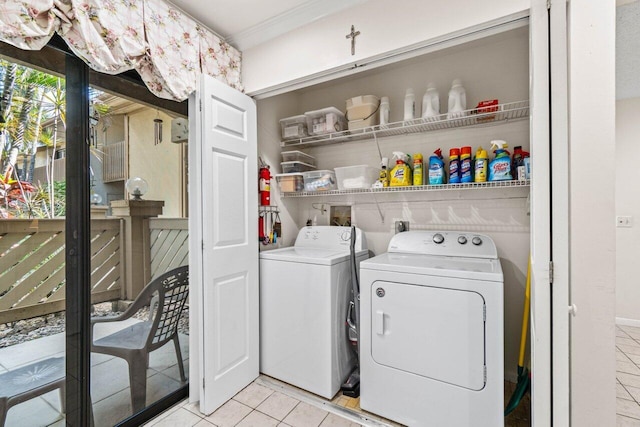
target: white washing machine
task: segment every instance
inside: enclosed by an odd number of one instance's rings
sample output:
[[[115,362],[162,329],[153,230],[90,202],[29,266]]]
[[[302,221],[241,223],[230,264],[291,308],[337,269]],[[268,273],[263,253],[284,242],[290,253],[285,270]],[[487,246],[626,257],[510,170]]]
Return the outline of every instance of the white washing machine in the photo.
[[[397,234],[391,239],[387,253],[363,261],[360,267],[361,301],[361,346],[360,351],[361,389],[360,404],[363,409],[410,426],[493,427],[504,425],[503,378],[503,275],[495,244],[488,236],[462,232],[409,231]]]
[[[354,367],[356,360],[348,340],[345,323],[351,292],[350,247],[351,227],[318,226],[301,228],[293,247],[260,252],[260,371],[265,374],[329,399],[333,398]],[[368,257],[366,240],[362,231],[356,228],[356,259],[358,263]]]

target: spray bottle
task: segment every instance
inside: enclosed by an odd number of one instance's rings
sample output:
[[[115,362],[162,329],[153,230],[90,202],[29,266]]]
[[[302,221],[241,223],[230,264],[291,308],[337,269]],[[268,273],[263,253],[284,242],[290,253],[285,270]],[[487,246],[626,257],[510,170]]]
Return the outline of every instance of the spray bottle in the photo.
[[[413,186],[420,186],[424,184],[423,165],[423,157],[421,153],[416,153],[413,157]]]
[[[489,163],[489,181],[497,181],[510,180],[512,179],[511,170],[511,161],[509,152],[506,150],[507,146],[506,142],[502,140],[495,140],[491,142],[495,155],[495,158]]]
[[[382,185],[382,187],[389,187],[390,182],[389,179],[389,172],[387,168],[388,164],[388,158],[384,157],[381,162],[381,169],[379,175],[379,181]]]
[[[390,183],[390,187],[399,186],[408,186],[412,184],[412,175],[410,167],[406,163],[408,157],[405,153],[401,152],[393,152],[393,159],[397,162],[391,172]]]
[[[488,173],[488,155],[486,151],[480,146],[476,152],[475,162],[475,177],[474,182],[486,182]]]
[[[450,158],[449,156],[450,161],[449,166],[449,183],[453,184],[461,182],[460,165],[460,150],[457,148],[451,148],[450,151]]]
[[[472,160],[471,157],[472,147],[468,146],[461,147],[460,162],[460,183],[466,183],[473,182]]]
[[[440,148],[438,148],[430,158],[429,161],[429,185],[437,185],[444,184],[446,180],[444,168],[444,164]]]

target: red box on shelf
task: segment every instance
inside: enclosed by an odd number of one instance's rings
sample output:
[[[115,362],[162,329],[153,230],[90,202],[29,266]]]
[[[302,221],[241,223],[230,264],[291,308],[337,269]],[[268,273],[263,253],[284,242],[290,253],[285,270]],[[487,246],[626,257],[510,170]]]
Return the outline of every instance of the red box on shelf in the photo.
[[[483,117],[478,117],[477,121],[489,121],[495,119],[495,114],[486,114],[489,113],[499,111],[498,102],[497,98],[492,100],[487,100],[479,102],[474,111],[473,110],[474,114],[483,114]]]

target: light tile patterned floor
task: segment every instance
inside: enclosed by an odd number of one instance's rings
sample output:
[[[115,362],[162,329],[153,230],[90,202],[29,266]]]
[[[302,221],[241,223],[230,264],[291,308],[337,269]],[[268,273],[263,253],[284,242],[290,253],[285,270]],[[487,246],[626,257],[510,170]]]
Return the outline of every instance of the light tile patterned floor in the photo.
[[[183,402],[175,406],[150,422],[149,426],[245,427],[254,426],[284,426],[299,427],[356,426],[360,424],[260,384],[253,383],[207,418],[198,412],[197,406]],[[640,327],[616,326],[617,427],[640,426]],[[99,424],[109,425],[130,413],[128,383],[126,376],[126,366],[110,366],[123,361],[100,355],[92,355],[92,365],[100,387],[93,390],[94,412],[115,415],[118,419],[111,420],[98,416]],[[59,401],[57,392],[53,392],[16,406],[8,412],[7,426],[40,425],[63,426],[65,421],[59,411]],[[39,359],[64,354],[64,333],[0,350],[0,371],[5,371]],[[151,361],[149,388],[155,396],[148,396],[154,400],[171,390],[166,389],[167,381],[171,382],[170,388],[176,387],[177,371],[173,355],[169,350],[159,353],[157,359]],[[530,425],[530,403],[528,393],[523,403],[506,421],[507,426],[526,427]],[[358,409],[358,399],[348,399],[339,395],[331,403],[342,407]],[[505,402],[509,398],[513,384],[505,383]],[[188,349],[184,347],[184,356],[188,357]],[[99,379],[109,377],[109,382]]]
[[[617,426],[622,427],[632,426],[640,427],[640,328],[629,326],[616,326],[616,398]]]
[[[244,389],[209,416],[205,416],[199,412],[197,404],[189,404],[187,400],[180,403],[147,424],[154,427],[172,426],[247,427],[356,427],[362,425],[336,414],[323,409],[321,404],[313,404],[298,399],[286,394],[282,388],[268,387],[262,377]]]

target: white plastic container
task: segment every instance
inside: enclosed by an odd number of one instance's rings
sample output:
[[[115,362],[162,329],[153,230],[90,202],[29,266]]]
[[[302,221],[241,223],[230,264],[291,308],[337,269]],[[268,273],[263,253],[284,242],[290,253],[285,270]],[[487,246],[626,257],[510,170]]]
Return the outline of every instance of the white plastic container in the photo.
[[[456,79],[452,81],[452,86],[449,92],[448,107],[447,119],[456,118],[463,117],[466,109],[466,92],[464,88],[460,79]]]
[[[319,171],[303,172],[304,186],[304,191],[328,191],[336,189],[336,177],[334,171],[328,170],[317,170]]]
[[[379,121],[380,125],[384,127],[385,126],[389,124],[390,107],[389,102],[389,98],[385,96],[381,98],[381,101],[379,113],[380,117]]]
[[[288,162],[281,162],[282,172],[285,173],[303,172],[315,170],[315,166],[307,163],[295,161]]]
[[[287,151],[281,153],[283,163],[284,162],[302,162],[314,166],[316,166],[315,157],[309,155],[300,151]]]
[[[412,88],[408,88],[406,92],[404,103],[404,121],[411,121],[415,119],[415,97],[414,92]]]
[[[345,130],[347,127],[347,123],[344,114],[335,107],[328,107],[323,109],[307,112],[304,114],[306,118],[307,128],[309,135],[321,135],[334,132],[339,132]]]
[[[374,115],[380,104],[380,99],[374,95],[365,95],[351,98],[346,101],[346,108],[347,112],[346,117],[348,121],[366,119],[369,117]]]
[[[377,168],[371,167],[367,165],[356,165],[358,166],[340,167],[336,167],[335,172],[338,188],[339,190],[360,189],[369,189],[377,180],[379,176],[379,172]]]
[[[306,115],[299,115],[286,118],[280,119],[281,131],[281,135],[283,140],[293,139],[297,139],[302,138],[308,136],[307,123]]]
[[[346,117],[348,121],[348,130],[356,130],[377,125],[379,117],[377,113],[380,105],[380,100],[377,96],[371,95],[365,95],[352,98],[346,101],[347,110]]]
[[[304,188],[304,181],[302,173],[288,173],[286,174],[276,174],[275,176],[279,186],[280,192],[301,192]]]
[[[432,119],[440,114],[440,105],[439,94],[434,84],[435,83],[429,83],[428,88],[426,92],[423,97],[422,106],[422,118],[427,119]]]

